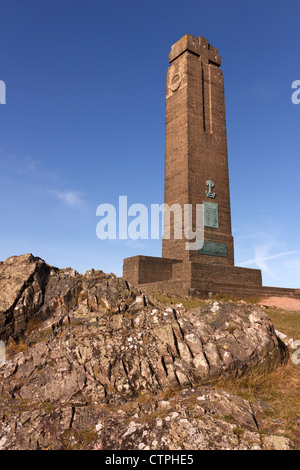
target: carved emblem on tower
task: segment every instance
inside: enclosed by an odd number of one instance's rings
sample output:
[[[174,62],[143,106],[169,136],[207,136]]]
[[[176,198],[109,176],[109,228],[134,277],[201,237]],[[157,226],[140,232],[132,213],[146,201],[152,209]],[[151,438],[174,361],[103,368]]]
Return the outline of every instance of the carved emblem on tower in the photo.
[[[215,185],[211,180],[207,180],[206,183],[206,184],[208,187],[209,188],[208,191],[206,189],[205,193],[208,198],[210,198],[214,199],[216,197],[216,193],[212,191],[212,187],[213,189]]]
[[[174,74],[170,82],[170,88],[172,92],[174,92],[178,90],[181,84],[182,80],[182,76],[181,76],[180,72]]]

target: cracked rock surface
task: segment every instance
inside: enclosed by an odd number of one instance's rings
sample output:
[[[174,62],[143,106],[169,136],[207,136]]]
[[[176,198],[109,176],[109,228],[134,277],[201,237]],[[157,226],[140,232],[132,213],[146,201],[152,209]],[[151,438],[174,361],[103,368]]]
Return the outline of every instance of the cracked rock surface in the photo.
[[[0,264],[0,339],[7,343],[8,362],[0,368],[0,449],[58,449],[79,448],[102,449],[252,449],[293,448],[290,440],[281,436],[260,436],[259,423],[262,406],[208,386],[207,382],[220,375],[239,375],[266,362],[275,364],[283,360],[286,354],[286,348],[276,335],[269,317],[258,306],[208,301],[201,307],[186,311],[182,304],[165,306],[131,286],[124,279],[92,270],[81,276],[70,268],[62,270],[49,266],[43,261],[30,255],[11,258]]]

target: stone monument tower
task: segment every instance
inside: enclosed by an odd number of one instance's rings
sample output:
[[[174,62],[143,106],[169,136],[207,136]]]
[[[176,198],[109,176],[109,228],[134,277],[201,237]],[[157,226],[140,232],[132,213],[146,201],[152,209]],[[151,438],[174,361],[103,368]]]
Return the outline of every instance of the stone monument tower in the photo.
[[[204,205],[204,242],[197,249],[187,250],[185,237],[174,237],[175,221],[170,227],[170,237],[162,241],[162,258],[142,256],[135,256],[124,260],[123,277],[137,286],[178,295],[207,296],[209,292],[213,294],[221,293],[236,295],[240,297],[251,297],[270,294],[295,295],[295,290],[266,287],[262,287],[261,271],[234,266],[234,251],[231,222],[225,108],[224,87],[220,56],[217,49],[208,43],[205,38],[186,35],[172,46],[169,56],[170,65],[167,72],[166,105],[165,178],[165,203],[170,207],[175,204],[181,207],[185,205]],[[193,231],[195,223],[193,219]]]
[[[165,177],[165,203],[170,206],[175,203],[196,205],[204,203],[204,245],[199,252],[185,249],[185,239],[163,239],[163,257],[212,264],[234,265],[233,239],[231,233],[231,223],[225,109],[223,74],[220,68],[221,60],[218,50],[210,45],[206,39],[186,35],[172,47],[169,56],[170,65],[167,74],[166,109]]]

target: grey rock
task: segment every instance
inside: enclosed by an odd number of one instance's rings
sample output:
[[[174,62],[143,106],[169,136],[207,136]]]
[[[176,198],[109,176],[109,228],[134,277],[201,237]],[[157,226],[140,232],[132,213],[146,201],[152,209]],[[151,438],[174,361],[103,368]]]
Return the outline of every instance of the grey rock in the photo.
[[[269,440],[260,437],[257,417],[265,410],[263,402],[251,403],[239,397],[202,384],[221,375],[240,375],[267,362],[276,364],[284,360],[287,353],[286,347],[277,337],[269,317],[259,307],[242,303],[215,304],[210,300],[202,307],[186,311],[182,305],[167,307],[127,283],[124,279],[93,270],[82,276],[69,268],[65,270],[49,267],[44,261],[29,255],[8,260],[0,265],[2,276],[0,280],[5,287],[0,294],[1,315],[4,320],[0,331],[7,344],[8,361],[0,369],[0,449],[53,449],[76,448],[107,449],[253,449],[293,446],[282,436],[270,436]],[[21,352],[13,353],[21,340],[24,347]],[[16,305],[22,306],[22,315],[15,312]],[[28,330],[28,321],[33,318],[36,323]]]

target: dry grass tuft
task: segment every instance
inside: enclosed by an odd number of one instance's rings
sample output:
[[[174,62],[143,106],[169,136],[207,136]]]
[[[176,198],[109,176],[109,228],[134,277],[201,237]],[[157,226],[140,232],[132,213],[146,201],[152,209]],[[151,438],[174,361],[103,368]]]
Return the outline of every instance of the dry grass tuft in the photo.
[[[8,343],[6,348],[6,352],[7,360],[13,359],[12,358],[12,357],[21,352],[27,352],[28,350],[28,345],[21,339],[17,342],[11,339]]]
[[[191,298],[183,298],[172,296],[168,296],[163,294],[157,293],[153,293],[154,297],[161,303],[164,305],[174,304],[172,305],[181,304],[188,310],[189,309],[196,308],[201,306],[206,305],[206,301],[201,299]]]
[[[275,432],[279,429],[294,441],[296,448],[300,449],[300,365],[293,364],[290,354],[285,363],[277,365],[272,371],[268,366],[253,370],[240,377],[221,377],[213,384],[222,389],[243,397],[253,403],[258,399],[262,400],[272,407],[273,412],[265,413],[264,427],[260,431]],[[295,340],[300,339],[300,314],[285,311],[274,308],[266,308],[266,313],[270,316],[275,328]],[[277,429],[276,426],[273,417],[278,421]]]

